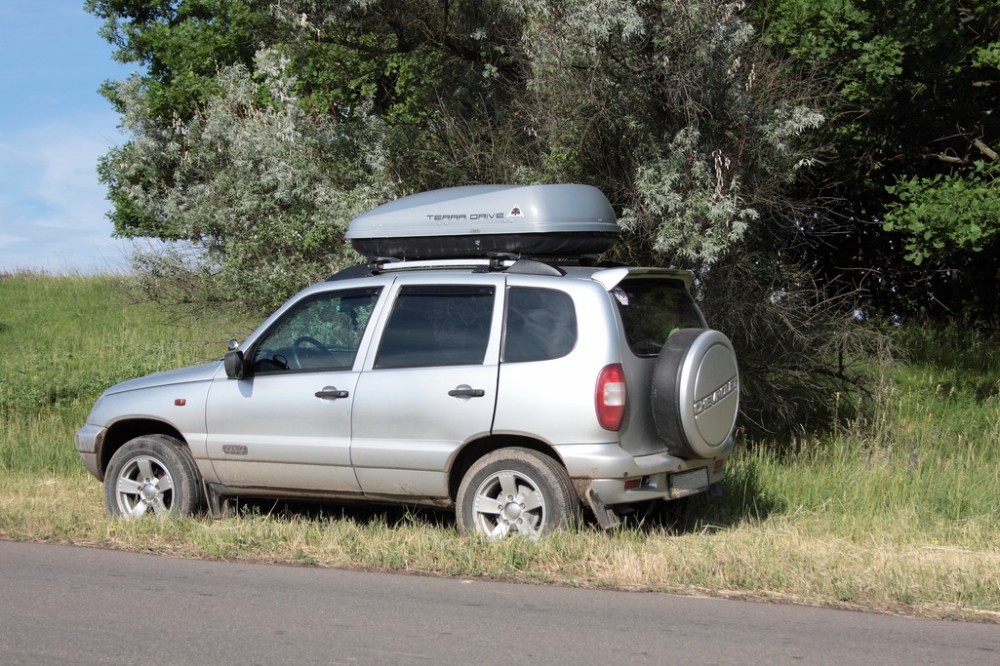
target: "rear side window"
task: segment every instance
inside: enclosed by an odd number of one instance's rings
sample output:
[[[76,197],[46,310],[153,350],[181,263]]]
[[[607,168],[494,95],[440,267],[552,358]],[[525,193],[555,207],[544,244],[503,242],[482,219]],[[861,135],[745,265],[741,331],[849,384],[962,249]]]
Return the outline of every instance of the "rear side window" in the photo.
[[[677,280],[634,277],[624,280],[611,291],[621,314],[627,341],[632,352],[638,356],[657,356],[662,345],[674,330],[686,328],[705,328],[704,323],[690,295],[685,288],[683,283]]]
[[[577,318],[572,298],[564,292],[550,289],[521,287],[513,287],[508,290],[503,358],[504,362],[524,362],[546,360],[562,357],[570,353],[577,341]]]
[[[449,285],[421,285],[404,287],[400,290],[386,326],[374,365],[376,369],[483,364],[489,340],[495,291],[493,286]]]

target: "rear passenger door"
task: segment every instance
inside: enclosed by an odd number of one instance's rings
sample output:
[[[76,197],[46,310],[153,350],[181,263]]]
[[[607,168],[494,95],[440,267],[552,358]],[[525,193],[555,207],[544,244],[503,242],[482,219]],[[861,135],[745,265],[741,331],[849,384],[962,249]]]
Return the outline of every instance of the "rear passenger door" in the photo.
[[[448,491],[445,470],[453,453],[465,443],[490,433],[495,406],[502,316],[503,275],[465,274],[457,277],[401,275],[393,285],[390,303],[380,327],[382,337],[371,348],[355,393],[351,447],[352,464],[363,492],[375,496],[445,497]]]

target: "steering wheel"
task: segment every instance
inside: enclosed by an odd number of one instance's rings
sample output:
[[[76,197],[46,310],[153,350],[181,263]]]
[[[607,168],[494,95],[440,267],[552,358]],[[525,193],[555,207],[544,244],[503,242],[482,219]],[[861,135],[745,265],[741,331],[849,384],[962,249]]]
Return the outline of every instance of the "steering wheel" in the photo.
[[[302,361],[304,357],[309,357],[303,349],[300,357],[300,350],[302,346],[308,344],[326,356],[332,356],[331,351],[321,342],[310,336],[300,336],[293,341],[292,354],[296,364],[300,369],[305,367]]]

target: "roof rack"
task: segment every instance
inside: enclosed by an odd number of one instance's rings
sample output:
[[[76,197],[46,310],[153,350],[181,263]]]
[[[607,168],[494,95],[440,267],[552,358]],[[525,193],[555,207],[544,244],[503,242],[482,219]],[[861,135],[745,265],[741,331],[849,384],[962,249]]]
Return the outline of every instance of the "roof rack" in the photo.
[[[432,259],[407,261],[392,257],[380,257],[366,264],[360,264],[346,268],[329,276],[328,280],[340,280],[361,277],[370,277],[381,273],[441,269],[471,269],[475,272],[504,272],[516,274],[563,276],[567,272],[555,264],[533,259],[523,259],[510,254],[502,253],[488,258]]]
[[[394,258],[384,258],[374,261],[369,264],[374,273],[397,271],[437,269],[456,269],[465,268],[482,269],[486,271],[501,270],[512,265],[514,260],[490,257],[486,258],[429,259],[411,260],[402,260]]]

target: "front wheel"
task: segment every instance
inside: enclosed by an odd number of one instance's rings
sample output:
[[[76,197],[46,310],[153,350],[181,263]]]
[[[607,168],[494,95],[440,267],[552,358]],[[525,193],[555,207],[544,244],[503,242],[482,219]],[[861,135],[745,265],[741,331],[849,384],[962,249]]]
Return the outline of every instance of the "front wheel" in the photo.
[[[580,507],[565,469],[551,458],[530,449],[508,448],[495,451],[478,460],[467,472],[461,482],[456,499],[457,526],[462,534],[480,533],[493,541],[515,535],[535,539],[556,529],[579,523]]]
[[[185,516],[193,514],[201,509],[203,504],[202,493],[197,469],[193,460],[176,439],[162,435],[149,435],[138,437],[126,443],[112,457],[104,478],[105,497],[110,515],[137,518],[148,514]]]

